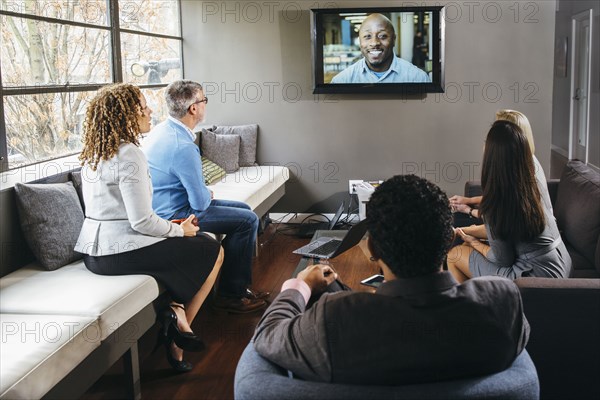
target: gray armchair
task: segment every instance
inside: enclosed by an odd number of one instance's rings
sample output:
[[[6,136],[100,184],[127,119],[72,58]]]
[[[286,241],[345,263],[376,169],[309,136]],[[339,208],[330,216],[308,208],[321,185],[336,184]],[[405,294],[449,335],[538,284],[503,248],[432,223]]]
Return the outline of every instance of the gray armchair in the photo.
[[[477,399],[539,399],[539,386],[536,369],[527,352],[523,351],[507,370],[495,374],[468,379],[421,384],[397,386],[367,386],[313,382],[289,378],[287,371],[274,364],[262,357],[255,351],[252,342],[244,350],[236,370],[234,384],[234,399],[241,400],[323,399],[363,400],[368,399]]]

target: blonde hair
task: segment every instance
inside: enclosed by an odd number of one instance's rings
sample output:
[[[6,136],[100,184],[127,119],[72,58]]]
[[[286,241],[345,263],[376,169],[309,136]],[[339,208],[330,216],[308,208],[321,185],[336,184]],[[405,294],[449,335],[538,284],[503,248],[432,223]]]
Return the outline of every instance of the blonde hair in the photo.
[[[532,129],[528,119],[524,114],[516,110],[512,110],[504,109],[496,112],[496,121],[501,120],[505,120],[511,122],[515,124],[520,128],[527,139],[532,155],[534,154],[535,150],[534,140],[533,138]]]
[[[142,110],[140,98],[142,93],[139,88],[133,85],[121,83],[107,86],[99,90],[97,94],[91,101],[87,109],[84,125],[83,142],[83,149],[79,157],[82,165],[87,163],[91,169],[95,171],[100,161],[109,159],[116,155],[122,142],[131,143],[139,146],[140,131],[138,121],[138,115]]]

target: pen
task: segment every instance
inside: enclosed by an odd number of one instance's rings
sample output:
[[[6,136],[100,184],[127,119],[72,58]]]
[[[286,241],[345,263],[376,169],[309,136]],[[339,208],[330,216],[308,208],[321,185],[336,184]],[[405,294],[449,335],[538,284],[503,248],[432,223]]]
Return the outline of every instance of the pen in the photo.
[[[336,273],[337,275],[337,271],[334,269],[332,264],[326,259],[320,259],[315,257],[311,257],[309,263],[313,263],[308,265],[315,265],[317,264],[326,265],[330,267],[331,271],[326,271],[323,276],[328,276],[332,273]]]

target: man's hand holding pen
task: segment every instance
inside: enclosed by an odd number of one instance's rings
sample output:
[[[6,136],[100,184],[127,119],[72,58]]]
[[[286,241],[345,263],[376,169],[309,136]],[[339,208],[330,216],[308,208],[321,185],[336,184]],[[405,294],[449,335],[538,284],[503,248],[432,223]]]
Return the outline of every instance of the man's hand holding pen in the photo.
[[[297,278],[303,280],[310,287],[312,292],[317,294],[324,292],[328,285],[329,285],[338,278],[338,274],[335,271],[332,266],[328,264],[320,263],[321,264],[310,265],[305,269],[299,273],[298,272]]]

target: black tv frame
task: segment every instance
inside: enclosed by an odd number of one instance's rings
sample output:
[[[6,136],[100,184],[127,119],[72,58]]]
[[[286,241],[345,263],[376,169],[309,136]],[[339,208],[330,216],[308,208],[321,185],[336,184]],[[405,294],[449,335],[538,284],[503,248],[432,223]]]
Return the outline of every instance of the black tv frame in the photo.
[[[443,93],[445,84],[444,77],[444,52],[445,30],[444,6],[400,7],[363,7],[341,8],[311,9],[311,23],[312,65],[313,79],[313,94],[368,94],[372,93],[383,94],[401,94]],[[326,14],[355,13],[358,12],[370,13],[403,12],[432,12],[432,37],[432,82],[426,83],[398,83],[340,84],[324,83],[324,75],[323,36],[320,28],[323,24],[322,18]]]

